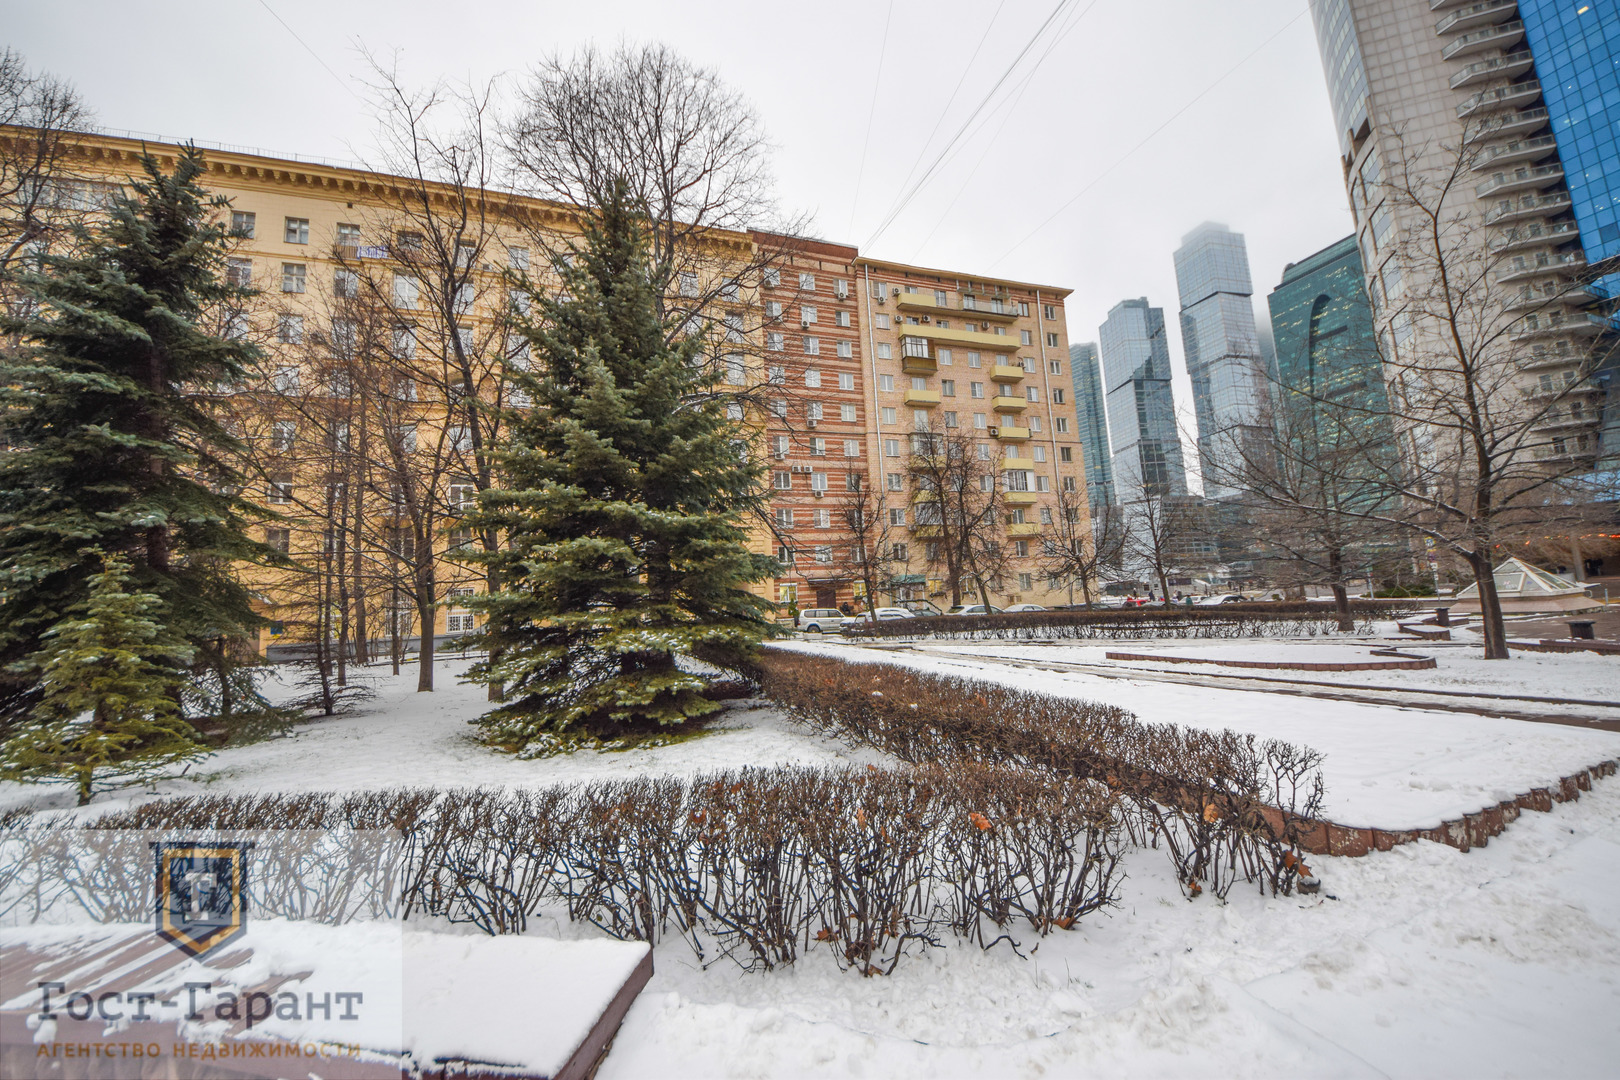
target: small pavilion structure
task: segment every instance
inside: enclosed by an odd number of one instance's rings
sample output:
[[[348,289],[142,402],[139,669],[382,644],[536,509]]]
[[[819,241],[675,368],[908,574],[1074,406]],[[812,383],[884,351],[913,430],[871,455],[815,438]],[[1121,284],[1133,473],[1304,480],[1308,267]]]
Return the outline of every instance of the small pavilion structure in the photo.
[[[1510,557],[1493,569],[1493,576],[1504,614],[1541,613],[1559,614],[1593,610],[1602,606],[1587,595],[1583,587],[1527,563],[1516,557]],[[1454,611],[1479,614],[1480,606],[1477,585],[1472,584],[1457,593]]]

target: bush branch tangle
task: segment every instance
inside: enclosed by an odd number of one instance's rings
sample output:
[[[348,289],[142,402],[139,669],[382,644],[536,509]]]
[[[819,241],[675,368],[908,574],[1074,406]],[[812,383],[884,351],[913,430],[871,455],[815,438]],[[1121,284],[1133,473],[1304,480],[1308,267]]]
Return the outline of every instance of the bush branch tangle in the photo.
[[[849,636],[879,638],[931,638],[1016,641],[1173,638],[1322,637],[1338,632],[1335,608],[1323,603],[1281,603],[1226,604],[1210,607],[1177,606],[1127,609],[1018,612],[970,616],[934,616],[860,624],[845,631]],[[1417,610],[1418,605],[1357,602],[1349,606],[1360,633],[1371,633],[1373,621],[1403,618]]]
[[[1099,785],[1118,798],[1129,839],[1143,846],[1165,847],[1190,898],[1207,890],[1223,899],[1238,878],[1277,894],[1289,894],[1301,872],[1301,841],[1317,821],[1324,792],[1318,752],[1230,731],[1194,731],[1171,724],[1144,724],[1126,709],[973,680],[914,671],[883,663],[863,663],[771,650],[763,661],[763,692],[820,730],[891,753],[905,762],[1023,770],[1036,785],[1081,782]]]

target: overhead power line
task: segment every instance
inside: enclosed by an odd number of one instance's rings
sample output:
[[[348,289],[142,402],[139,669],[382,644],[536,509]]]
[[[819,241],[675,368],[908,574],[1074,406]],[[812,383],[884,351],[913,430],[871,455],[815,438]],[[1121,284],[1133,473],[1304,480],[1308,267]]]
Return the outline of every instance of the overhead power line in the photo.
[[[1039,233],[1112,172],[1272,42],[1280,36],[1310,10],[1307,6],[1178,109],[1135,145],[1092,179],[1044,220],[1011,246],[989,266],[992,270]]]
[[[862,246],[870,247],[894,221],[916,195],[935,175],[941,164],[1023,61],[1047,32],[1077,0],[1060,0],[1057,4],[955,132],[936,156],[922,175],[902,195]]]
[[[860,194],[876,106],[881,85],[881,78],[886,57],[886,46],[893,9],[893,0],[890,0],[884,26],[876,75],[874,82],[868,119],[857,176],[857,183],[851,207],[849,230],[853,230],[855,216],[858,210]]]
[[[333,78],[352,96],[365,105],[365,99],[345,80],[301,37],[293,29],[269,4],[266,0],[259,0],[261,5]]]

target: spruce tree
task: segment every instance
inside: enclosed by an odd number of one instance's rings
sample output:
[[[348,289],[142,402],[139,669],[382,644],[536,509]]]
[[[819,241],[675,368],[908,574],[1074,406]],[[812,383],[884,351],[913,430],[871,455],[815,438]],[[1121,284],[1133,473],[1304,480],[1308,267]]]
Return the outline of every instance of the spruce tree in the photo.
[[[470,677],[504,686],[503,704],[480,719],[487,741],[515,752],[568,729],[604,734],[681,723],[719,708],[704,695],[707,680],[678,667],[677,657],[695,655],[726,665],[744,665],[768,630],[767,603],[746,588],[775,571],[774,559],[748,552],[746,518],[762,469],[749,457],[698,335],[671,342],[670,327],[661,321],[644,228],[626,199],[617,196],[599,209],[571,258],[557,260],[565,291],[557,298],[538,297],[529,335],[533,367],[511,374],[533,400],[533,408],[513,416],[508,441],[499,454],[502,485],[486,492],[468,525],[499,530],[505,541],[500,550],[479,556],[494,564],[504,588],[475,602],[488,616],[482,642],[493,659],[474,668]]]
[[[257,357],[250,344],[209,333],[203,323],[244,302],[243,292],[221,278],[230,238],[220,220],[228,204],[198,186],[207,167],[201,154],[188,146],[167,175],[150,156],[143,159],[145,175],[78,232],[68,255],[52,256],[14,282],[26,302],[0,321],[12,344],[0,352],[0,408],[11,453],[0,454],[0,735],[22,737],[41,698],[40,669],[48,631],[87,602],[97,570],[80,553],[91,547],[129,564],[130,591],[155,598],[147,617],[199,654],[257,624],[248,592],[231,573],[234,560],[259,557],[265,549],[246,538],[240,475],[230,461],[240,448],[212,417],[209,402],[218,385],[236,380]]]
[[[153,594],[129,591],[129,563],[113,555],[99,560],[100,552],[86,552],[87,561],[103,564],[90,582],[88,599],[45,633],[43,647],[34,657],[39,693],[32,723],[22,728],[0,751],[0,777],[28,782],[68,777],[77,789],[79,806],[89,802],[98,778],[142,776],[204,752],[196,731],[183,719],[177,700],[180,667],[191,651],[154,618],[165,605]]]

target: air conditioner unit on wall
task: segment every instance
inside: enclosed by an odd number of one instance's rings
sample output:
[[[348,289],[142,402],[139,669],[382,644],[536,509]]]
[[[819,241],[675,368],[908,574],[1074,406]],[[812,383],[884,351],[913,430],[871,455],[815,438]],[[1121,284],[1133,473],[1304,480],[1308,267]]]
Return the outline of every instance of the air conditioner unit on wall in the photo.
[[[874,298],[879,305],[882,305],[886,303],[886,298],[883,292],[879,291]]]
[[[821,490],[813,490],[812,493],[813,497],[819,499],[824,497],[825,492]]]
[[[818,421],[812,419],[806,421],[806,427],[810,429],[814,429],[818,426]]]
[[[996,426],[989,426],[987,429],[989,436],[994,437],[998,436],[999,432],[999,428]]]

